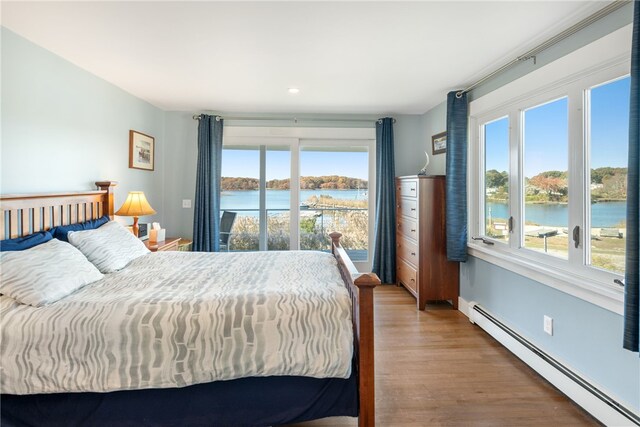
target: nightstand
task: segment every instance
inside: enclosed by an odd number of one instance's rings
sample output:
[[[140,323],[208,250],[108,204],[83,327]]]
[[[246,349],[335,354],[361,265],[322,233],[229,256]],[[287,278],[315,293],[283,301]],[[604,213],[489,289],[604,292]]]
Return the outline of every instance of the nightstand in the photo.
[[[150,243],[149,240],[144,241],[145,246],[152,252],[161,251],[179,251],[178,244],[181,239],[178,237],[168,237],[163,241],[159,241],[155,243]]]

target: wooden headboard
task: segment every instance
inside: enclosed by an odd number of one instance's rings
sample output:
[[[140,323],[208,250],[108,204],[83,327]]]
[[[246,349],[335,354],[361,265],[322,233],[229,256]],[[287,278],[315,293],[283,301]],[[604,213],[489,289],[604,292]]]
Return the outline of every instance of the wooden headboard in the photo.
[[[0,195],[0,240],[19,237],[40,231],[44,231],[56,226],[76,223],[99,218],[104,215],[108,215],[112,220],[114,213],[114,198],[113,187],[118,184],[113,181],[103,181],[94,183],[100,189],[96,191],[80,192],[54,193],[11,195]]]

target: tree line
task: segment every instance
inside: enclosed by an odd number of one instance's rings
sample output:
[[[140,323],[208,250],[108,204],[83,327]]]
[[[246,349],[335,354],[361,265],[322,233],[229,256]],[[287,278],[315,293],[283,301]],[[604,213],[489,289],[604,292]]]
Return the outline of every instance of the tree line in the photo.
[[[544,171],[530,178],[525,178],[526,201],[538,201],[543,202],[547,201],[560,202],[568,201],[568,171]],[[627,168],[602,167],[591,169],[591,195],[593,201],[602,200],[622,200],[626,199]],[[485,177],[485,185],[487,189],[491,189],[491,198],[498,200],[506,199],[508,192],[508,173],[504,171],[500,172],[494,169],[487,171]]]
[[[333,175],[329,176],[314,176],[300,177],[300,189],[337,189],[341,190],[356,189],[366,190],[368,187],[368,181],[356,178],[342,176]],[[255,178],[241,177],[222,177],[221,182],[221,191],[251,190],[259,190],[259,179]],[[267,181],[266,185],[267,189],[282,190],[290,190],[290,179],[274,179]]]

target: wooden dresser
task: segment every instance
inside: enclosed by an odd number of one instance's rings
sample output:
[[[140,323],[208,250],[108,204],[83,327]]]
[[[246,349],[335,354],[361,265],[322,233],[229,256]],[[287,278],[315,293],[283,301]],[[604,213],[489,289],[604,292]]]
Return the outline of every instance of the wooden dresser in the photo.
[[[397,255],[397,281],[416,297],[418,309],[425,310],[426,301],[451,300],[456,310],[458,305],[459,285],[459,263],[447,261],[446,252],[445,207],[445,176],[407,176],[396,178],[397,222],[396,235]]]

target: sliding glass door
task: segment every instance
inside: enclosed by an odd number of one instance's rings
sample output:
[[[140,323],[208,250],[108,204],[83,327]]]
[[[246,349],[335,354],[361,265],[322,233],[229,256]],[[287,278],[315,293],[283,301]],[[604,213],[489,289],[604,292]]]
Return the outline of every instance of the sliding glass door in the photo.
[[[286,250],[294,249],[331,251],[329,232],[336,231],[343,233],[342,243],[358,268],[370,268],[371,261],[369,248],[372,243],[374,191],[375,145],[373,140],[319,140],[299,138],[225,138],[222,162],[221,210],[236,212],[236,219],[231,232],[229,251]]]

